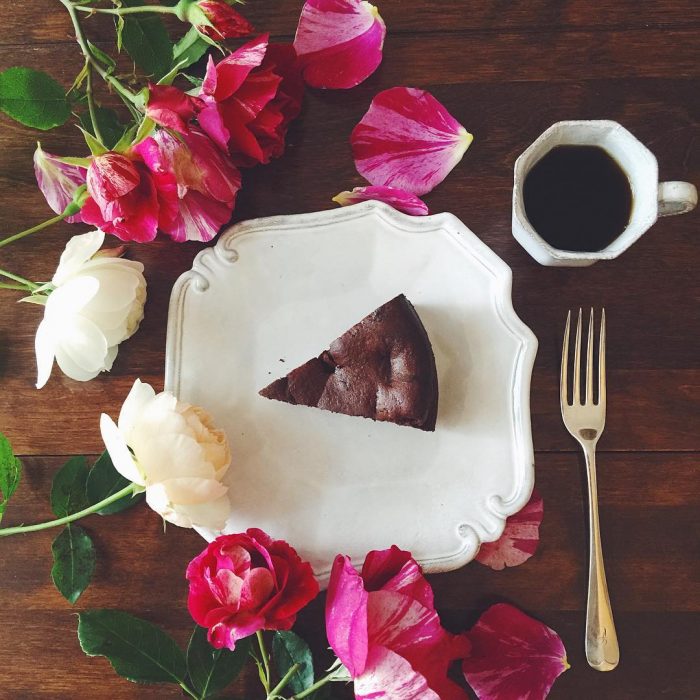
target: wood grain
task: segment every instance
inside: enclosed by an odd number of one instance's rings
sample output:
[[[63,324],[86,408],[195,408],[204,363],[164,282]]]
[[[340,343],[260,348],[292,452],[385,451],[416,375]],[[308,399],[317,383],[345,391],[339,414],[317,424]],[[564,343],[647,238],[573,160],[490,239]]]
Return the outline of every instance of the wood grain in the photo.
[[[486,0],[480,3],[386,0],[378,5],[389,28],[382,67],[354,91],[308,92],[302,117],[291,128],[286,156],[266,167],[247,171],[234,220],[327,209],[337,191],[363,184],[354,167],[347,138],[377,92],[399,84],[428,88],[476,137],[461,165],[426,199],[433,212],[452,211],[512,267],[514,308],[540,339],[531,396],[538,487],[546,502],[539,553],[521,567],[496,573],[476,563],[431,579],[444,623],[456,631],[468,628],[491,602],[509,600],[556,629],[564,640],[572,668],[556,682],[550,697],[569,700],[658,698],[695,699],[700,693],[700,676],[695,659],[700,621],[700,552],[696,543],[700,524],[700,313],[698,213],[661,221],[618,260],[579,270],[539,267],[509,233],[512,166],[519,153],[553,121],[570,118],[610,118],[622,122],[658,156],[661,178],[700,182],[700,5],[695,1]],[[75,609],[120,607],[164,626],[184,645],[192,625],[186,610],[185,566],[204,544],[194,532],[163,526],[145,505],[120,515],[84,521],[99,550],[96,579],[72,611],[49,579],[51,531],[0,541],[0,586],[4,613],[0,634],[0,699],[125,698],[176,698],[180,692],[166,687],[135,686],[116,677],[104,659],[85,658],[77,646]],[[128,255],[145,263],[150,288],[146,316],[140,332],[122,348],[111,374],[82,385],[55,374],[44,390],[36,392],[33,339],[41,310],[16,304],[8,292],[0,309],[0,428],[26,458],[26,476],[2,524],[47,519],[51,477],[67,455],[101,451],[97,419],[102,410],[115,416],[136,375],[161,389],[169,289],[202,246],[175,245],[164,239],[147,246],[132,246]],[[562,327],[567,308],[606,306],[608,317],[609,412],[599,458],[600,504],[608,577],[622,651],[620,669],[604,675],[587,668],[583,652],[587,538],[582,460],[558,413],[558,367]],[[46,70],[68,87],[81,63],[64,9],[53,0],[35,0],[4,12],[0,66],[25,65]],[[50,152],[78,155],[85,149],[73,126],[46,133],[34,132],[0,116],[0,210],[4,236],[49,215],[34,180],[31,159],[37,137]],[[61,225],[0,251],[0,267],[48,280],[67,237],[86,227]],[[255,0],[242,9],[259,28],[287,41],[293,36],[302,0]],[[323,596],[301,615],[298,628],[324,660]],[[111,20],[103,17],[87,22],[90,37],[109,50]],[[251,676],[241,679],[232,691],[246,700],[261,700],[257,681]],[[333,698],[351,698],[350,689],[334,689]],[[122,55],[119,70],[130,71],[129,59]],[[100,100],[114,105],[114,97],[103,91]]]

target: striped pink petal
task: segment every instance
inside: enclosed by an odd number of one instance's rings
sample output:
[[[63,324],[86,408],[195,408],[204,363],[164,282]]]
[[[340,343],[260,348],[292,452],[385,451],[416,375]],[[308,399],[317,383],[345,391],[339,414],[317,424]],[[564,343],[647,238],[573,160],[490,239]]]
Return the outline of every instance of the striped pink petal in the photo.
[[[468,634],[472,647],[471,653],[463,662],[462,668],[466,679],[480,700],[542,700],[547,696],[556,678],[569,668],[563,643],[553,630],[508,604],[496,604],[487,610]]]
[[[376,70],[382,59],[382,50],[386,32],[386,27],[376,7],[363,0],[307,0],[302,10],[294,42],[294,47],[299,58],[305,81],[312,87],[342,89],[352,88],[362,82]]]
[[[404,190],[392,187],[380,186],[368,186],[364,187],[357,187],[350,191],[342,191],[331,200],[342,206],[346,206],[369,200],[381,201],[406,214],[417,216],[428,215],[429,210],[426,204],[418,197]]]
[[[497,541],[482,544],[476,558],[478,562],[495,570],[516,566],[525,562],[536,552],[539,542],[539,529],[543,516],[543,500],[537,491],[533,490],[530,500],[522,510],[507,519],[503,534]]]
[[[59,157],[45,151],[37,141],[37,147],[34,154],[34,167],[37,183],[51,209],[58,214],[62,213],[71,202],[76,191],[86,180],[87,168],[63,163]],[[66,218],[67,222],[74,223],[82,221],[80,213]]]
[[[396,87],[376,94],[368,111],[352,132],[351,143],[357,171],[374,185],[395,187],[419,195],[429,192],[442,181],[461,160],[474,137],[452,116],[442,104],[426,91],[414,88]]]

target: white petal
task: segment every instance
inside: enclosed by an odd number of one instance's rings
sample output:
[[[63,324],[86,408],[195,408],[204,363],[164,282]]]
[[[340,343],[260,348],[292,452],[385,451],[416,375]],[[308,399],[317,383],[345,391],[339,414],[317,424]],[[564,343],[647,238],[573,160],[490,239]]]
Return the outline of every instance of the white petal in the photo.
[[[225,495],[215,500],[204,504],[195,504],[176,507],[180,518],[187,518],[192,524],[192,526],[203,527],[215,531],[220,531],[224,529],[227,519],[231,513],[231,506],[228,496]]]
[[[151,431],[146,435],[137,428],[133,433],[139,437],[131,442],[132,448],[150,483],[161,482],[172,478],[191,477],[205,479],[215,479],[215,471],[212,465],[205,460],[203,450],[194,439],[186,435],[178,434],[169,434],[165,435]]]
[[[104,240],[105,234],[99,229],[94,231],[72,237],[68,242],[60,258],[60,262],[52,280],[55,286],[62,285],[69,277],[77,272],[83,264],[91,258],[101,246]]]
[[[70,317],[80,312],[92,299],[99,290],[99,283],[97,279],[87,276],[81,276],[68,281],[56,289],[49,295],[44,312],[54,320]]]
[[[96,374],[105,369],[105,362],[109,346],[104,334],[97,325],[87,318],[80,316],[76,316],[67,321],[62,329],[61,335],[56,346],[56,359],[61,368],[68,376],[72,376],[69,368],[76,366],[83,372],[92,372]]]
[[[37,381],[36,385],[37,389],[41,389],[47,382],[50,377],[55,356],[55,340],[49,323],[42,320],[37,330],[35,341],[35,350],[37,362]]]
[[[185,478],[175,478],[169,479],[159,482],[163,487],[168,498],[171,503],[179,505],[187,505],[207,503],[211,501],[219,499],[227,493],[228,488],[215,479],[208,479],[184,477]]]
[[[145,486],[145,481],[131,454],[122,434],[112,419],[105,414],[102,414],[100,420],[100,428],[103,441],[115,468],[120,474],[130,481],[141,486]]]
[[[153,388],[148,384],[136,379],[127,397],[122,406],[118,420],[119,429],[126,438],[130,439],[142,411],[154,398],[156,394]]]

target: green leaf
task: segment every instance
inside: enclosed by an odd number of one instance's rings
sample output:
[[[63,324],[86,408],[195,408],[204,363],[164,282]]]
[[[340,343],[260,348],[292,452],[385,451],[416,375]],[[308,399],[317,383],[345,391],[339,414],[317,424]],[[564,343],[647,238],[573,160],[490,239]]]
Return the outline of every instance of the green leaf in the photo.
[[[186,675],[186,664],[184,654],[171,637],[160,628],[144,620],[118,610],[97,609],[79,613],[78,636],[82,650],[89,656],[106,656],[117,674],[133,682],[150,683],[166,682],[180,684]]]
[[[191,27],[187,33],[178,41],[175,44],[173,48],[173,58],[172,67],[178,66],[181,70],[197,62],[207,51],[211,46],[200,34],[194,27]]]
[[[1,520],[8,502],[15,492],[20,481],[22,470],[22,463],[15,457],[10,443],[4,434],[0,433],[0,520]]]
[[[92,54],[107,70],[107,73],[112,73],[116,67],[116,63],[112,57],[107,54],[94,44],[88,40],[87,43]]]
[[[93,156],[101,156],[109,150],[94,136],[90,132],[83,129],[80,125],[76,125],[81,132],[89,149]]]
[[[86,491],[88,500],[91,506],[98,503],[128,486],[130,482],[114,468],[109,453],[104,451],[88,474]],[[120,512],[131,507],[143,499],[143,493],[136,496],[126,496],[96,512],[102,515],[108,515]]]
[[[207,698],[222,690],[238,676],[247,661],[250,649],[250,638],[243,639],[237,642],[235,650],[231,651],[224,649],[214,649],[207,640],[207,629],[196,626],[191,636],[187,651],[187,666],[191,686],[198,694],[200,698]]]
[[[95,107],[95,115],[98,126],[105,143],[104,144],[108,149],[112,149],[119,140],[124,132],[126,127],[120,123],[116,112],[112,109],[101,107]],[[89,111],[86,111],[80,114],[80,121],[84,129],[93,133],[93,127]]]
[[[48,74],[25,67],[12,67],[0,73],[0,109],[13,119],[27,126],[43,130],[48,130],[66,122],[70,115],[70,108],[63,88]]]
[[[91,538],[80,526],[73,524],[66,527],[52,543],[53,564],[51,575],[54,584],[59,591],[71,604],[75,603],[91,581],[95,565],[95,551]]]
[[[145,13],[125,16],[122,37],[123,46],[140,69],[145,73],[158,79],[169,71],[173,60],[173,46],[161,18],[155,15]],[[123,4],[126,8],[145,4],[140,0],[124,0]]]
[[[88,469],[85,457],[77,456],[70,458],[55,475],[53,479],[50,498],[51,502],[51,507],[55,515],[60,518],[73,514],[89,506],[86,494],[86,484]]]
[[[313,685],[314,679],[313,661],[311,652],[305,641],[293,632],[287,631],[276,631],[273,637],[272,653],[275,666],[279,675],[284,676],[294,664],[300,664],[301,668],[291,677],[288,686],[294,694],[299,693]]]

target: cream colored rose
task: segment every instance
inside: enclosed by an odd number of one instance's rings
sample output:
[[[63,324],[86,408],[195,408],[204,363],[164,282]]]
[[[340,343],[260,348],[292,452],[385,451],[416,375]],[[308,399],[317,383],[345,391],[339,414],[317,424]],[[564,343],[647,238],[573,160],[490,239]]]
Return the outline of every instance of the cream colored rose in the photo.
[[[215,427],[210,416],[201,408],[179,401],[169,391],[156,394],[151,386],[137,379],[122,407],[117,426],[109,416],[102,414],[100,425],[103,439],[115,467],[124,477],[145,489],[148,505],[166,520],[181,527],[199,526],[215,530],[223,529],[230,507],[226,486],[220,483],[232,460],[225,433]]]
[[[118,251],[98,251],[104,240],[105,233],[99,230],[72,237],[67,244],[52,281],[53,289],[45,300],[44,317],[37,330],[35,344],[38,371],[37,388],[43,387],[49,379],[55,359],[63,373],[77,381],[86,381],[111,368],[117,353],[118,345],[135,333],[142,319],[146,293],[146,284],[141,263],[118,257]]]

